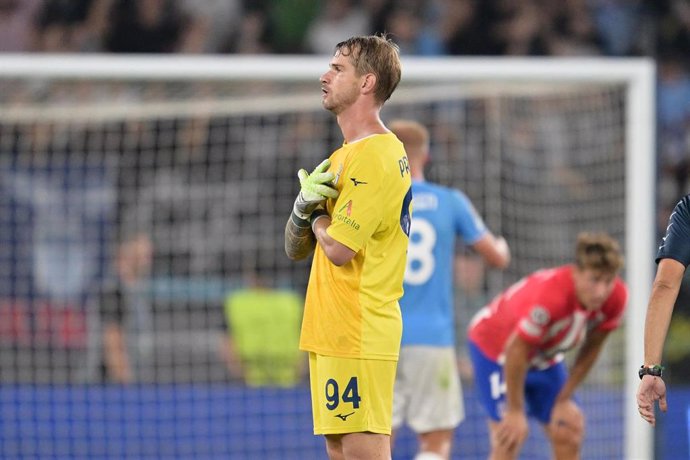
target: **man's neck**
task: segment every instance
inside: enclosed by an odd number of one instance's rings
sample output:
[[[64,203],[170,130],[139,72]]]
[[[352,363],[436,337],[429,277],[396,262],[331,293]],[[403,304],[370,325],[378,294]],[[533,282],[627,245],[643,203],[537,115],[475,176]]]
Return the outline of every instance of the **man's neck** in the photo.
[[[376,134],[384,134],[389,132],[384,125],[379,116],[378,110],[357,110],[357,106],[353,106],[337,116],[337,121],[343,134],[345,142],[351,143],[369,136]]]

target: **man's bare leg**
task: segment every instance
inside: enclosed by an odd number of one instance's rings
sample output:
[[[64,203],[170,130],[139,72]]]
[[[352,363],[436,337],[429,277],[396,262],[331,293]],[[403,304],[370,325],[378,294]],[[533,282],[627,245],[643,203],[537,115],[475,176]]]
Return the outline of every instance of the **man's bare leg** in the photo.
[[[365,432],[359,433],[353,433],[333,435],[326,435],[327,452],[330,460],[391,460],[390,435]]]
[[[430,454],[435,454],[440,459],[450,459],[452,442],[454,430],[441,430],[424,433],[418,435],[419,443],[419,453]]]

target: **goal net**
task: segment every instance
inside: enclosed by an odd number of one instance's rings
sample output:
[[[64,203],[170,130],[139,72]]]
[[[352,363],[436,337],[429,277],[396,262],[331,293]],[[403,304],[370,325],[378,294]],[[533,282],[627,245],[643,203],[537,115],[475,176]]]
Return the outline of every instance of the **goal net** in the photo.
[[[310,458],[323,456],[323,441],[311,434],[311,408],[303,355],[279,349],[292,348],[300,313],[278,312],[305,293],[309,262],[292,263],[283,255],[283,229],[297,191],[296,170],[315,166],[343,142],[334,118],[321,108],[318,77],[328,67],[324,58],[5,57],[0,58],[0,430],[0,455],[7,458]],[[507,237],[514,258],[507,272],[484,272],[468,250],[458,262],[457,310],[460,351],[468,319],[489,297],[531,271],[570,261],[578,231],[608,231],[627,249],[625,276],[632,292],[625,324],[609,341],[598,364],[578,394],[588,421],[583,458],[624,458],[631,452],[651,452],[650,436],[634,413],[634,371],[643,355],[639,342],[653,258],[653,164],[652,64],[641,60],[406,60],[403,83],[381,113],[384,121],[401,117],[419,120],[431,130],[432,158],[426,178],[465,191],[493,231]],[[487,458],[486,426],[470,380],[464,381],[467,419],[455,433],[463,458]],[[282,306],[266,313],[257,297],[231,297],[258,280],[287,296],[269,300]],[[548,458],[540,428],[532,427],[524,458]],[[393,456],[410,458],[416,448],[413,435],[402,432]],[[277,367],[287,372],[269,377]],[[249,307],[232,307],[243,299]]]

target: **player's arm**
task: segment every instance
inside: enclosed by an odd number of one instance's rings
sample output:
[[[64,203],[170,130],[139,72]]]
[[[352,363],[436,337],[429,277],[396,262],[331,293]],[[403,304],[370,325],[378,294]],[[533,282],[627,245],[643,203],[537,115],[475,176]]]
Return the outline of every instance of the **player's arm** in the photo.
[[[660,365],[665,340],[670,323],[674,306],[680,287],[686,266],[672,258],[663,258],[659,262],[647,308],[644,336],[644,367],[650,367]],[[656,420],[655,407],[657,403],[661,411],[666,412],[667,408],[666,393],[666,385],[661,376],[643,375],[637,390],[636,399],[639,413],[642,418],[654,427]]]
[[[644,366],[659,365],[661,362],[664,344],[674,308],[685,270],[685,266],[674,259],[664,258],[659,263],[648,305],[645,324],[644,339]]]
[[[690,263],[690,246],[687,242],[690,238],[690,195],[686,195],[676,205],[670,217],[665,236],[657,254],[658,267],[648,304],[645,323],[644,342],[644,367],[649,368],[660,366],[665,341],[676,301],[685,270]],[[643,375],[636,395],[638,410],[642,418],[654,426],[656,401],[663,412],[667,411],[666,386],[661,376]]]
[[[302,260],[311,254],[315,248],[316,240],[308,220],[304,221],[297,220],[293,213],[288,220],[285,227],[284,238],[285,242],[284,244],[286,255],[292,260]]]
[[[491,266],[501,269],[506,268],[510,262],[511,257],[509,247],[505,239],[501,236],[495,236],[490,232],[488,232],[472,245],[473,249]]]
[[[286,224],[285,231],[285,253],[292,260],[300,260],[306,258],[315,249],[316,239],[312,231],[311,222],[312,213],[329,198],[334,198],[338,197],[338,192],[332,185],[334,174],[327,171],[331,161],[327,159],[321,162],[309,175],[303,168],[297,172],[301,188],[299,193],[295,200],[292,212]]]
[[[341,266],[352,260],[356,254],[356,252],[333,238],[326,232],[331,223],[330,217],[326,214],[321,213],[321,215],[316,215],[312,220],[312,228],[317,242],[321,246],[329,260],[336,266]]]
[[[365,151],[372,153],[356,155],[347,165],[340,169],[340,177],[349,177],[351,181],[344,181],[340,190],[338,199],[328,213],[324,210],[319,208],[312,215],[311,220],[313,233],[321,250],[331,263],[339,267],[351,262],[360,249],[365,250],[366,244],[377,227],[382,217],[381,206],[373,197],[382,196],[381,184],[386,184],[385,169],[380,159],[372,161],[372,156],[376,158],[378,154],[373,151],[378,147],[374,146]],[[359,222],[356,232],[352,231],[352,227],[342,222],[351,220]],[[357,187],[355,178],[359,178],[361,186]]]
[[[450,200],[451,205],[454,210],[456,231],[465,241],[471,242],[472,247],[490,266],[501,269],[506,268],[510,262],[510,252],[509,247],[505,239],[499,236],[495,236],[486,226],[483,220],[468,197],[462,192],[458,190],[454,190],[450,196]]]
[[[664,258],[660,260],[649,300],[645,323],[644,340],[644,367],[660,366],[665,339],[668,331],[674,307],[683,277],[685,269],[685,265],[674,259]],[[638,410],[642,418],[654,427],[656,420],[655,408],[657,401],[660,411],[667,412],[666,387],[664,380],[660,377],[649,375],[644,375],[639,384],[636,396]]]
[[[551,421],[548,428],[551,437],[566,436],[574,442],[581,443],[584,432],[584,420],[581,410],[572,398],[576,388],[583,382],[596,361],[611,330],[594,330],[589,332],[577,355],[573,365],[570,369],[568,378],[563,387],[555,399],[551,414]]]
[[[610,332],[609,330],[593,330],[588,333],[586,338],[580,349],[572,366],[569,371],[569,376],[567,380],[556,399],[556,403],[563,401],[570,400],[573,396],[575,390],[582,382],[586,377],[596,361]]]
[[[499,426],[496,431],[496,441],[506,449],[511,450],[523,443],[528,433],[528,425],[525,411],[524,392],[526,375],[529,367],[529,357],[533,346],[524,340],[515,331],[509,339],[504,350],[505,359],[504,370],[506,389],[506,408]]]
[[[508,341],[504,350],[505,358],[504,370],[506,387],[506,410],[511,411],[524,411],[524,387],[526,375],[529,367],[529,355],[532,348],[532,345],[524,340],[515,332]]]
[[[644,365],[661,365],[663,348],[674,306],[676,301],[686,267],[690,264],[690,210],[690,195],[685,195],[676,205],[669,219],[666,234],[661,243],[656,258],[658,265],[648,304],[645,323],[644,344]]]

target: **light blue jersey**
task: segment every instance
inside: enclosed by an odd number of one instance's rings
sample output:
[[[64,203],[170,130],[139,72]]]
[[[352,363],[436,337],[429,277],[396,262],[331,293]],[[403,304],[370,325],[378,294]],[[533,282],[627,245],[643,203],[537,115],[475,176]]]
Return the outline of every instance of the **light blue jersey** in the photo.
[[[403,320],[402,345],[455,346],[455,332],[453,298],[453,267],[456,249],[456,237],[461,237],[466,244],[472,245],[484,236],[487,231],[486,226],[465,194],[456,190],[423,181],[413,181],[412,187],[413,197],[413,214],[408,247],[407,264],[404,281],[404,294],[400,302]]]

